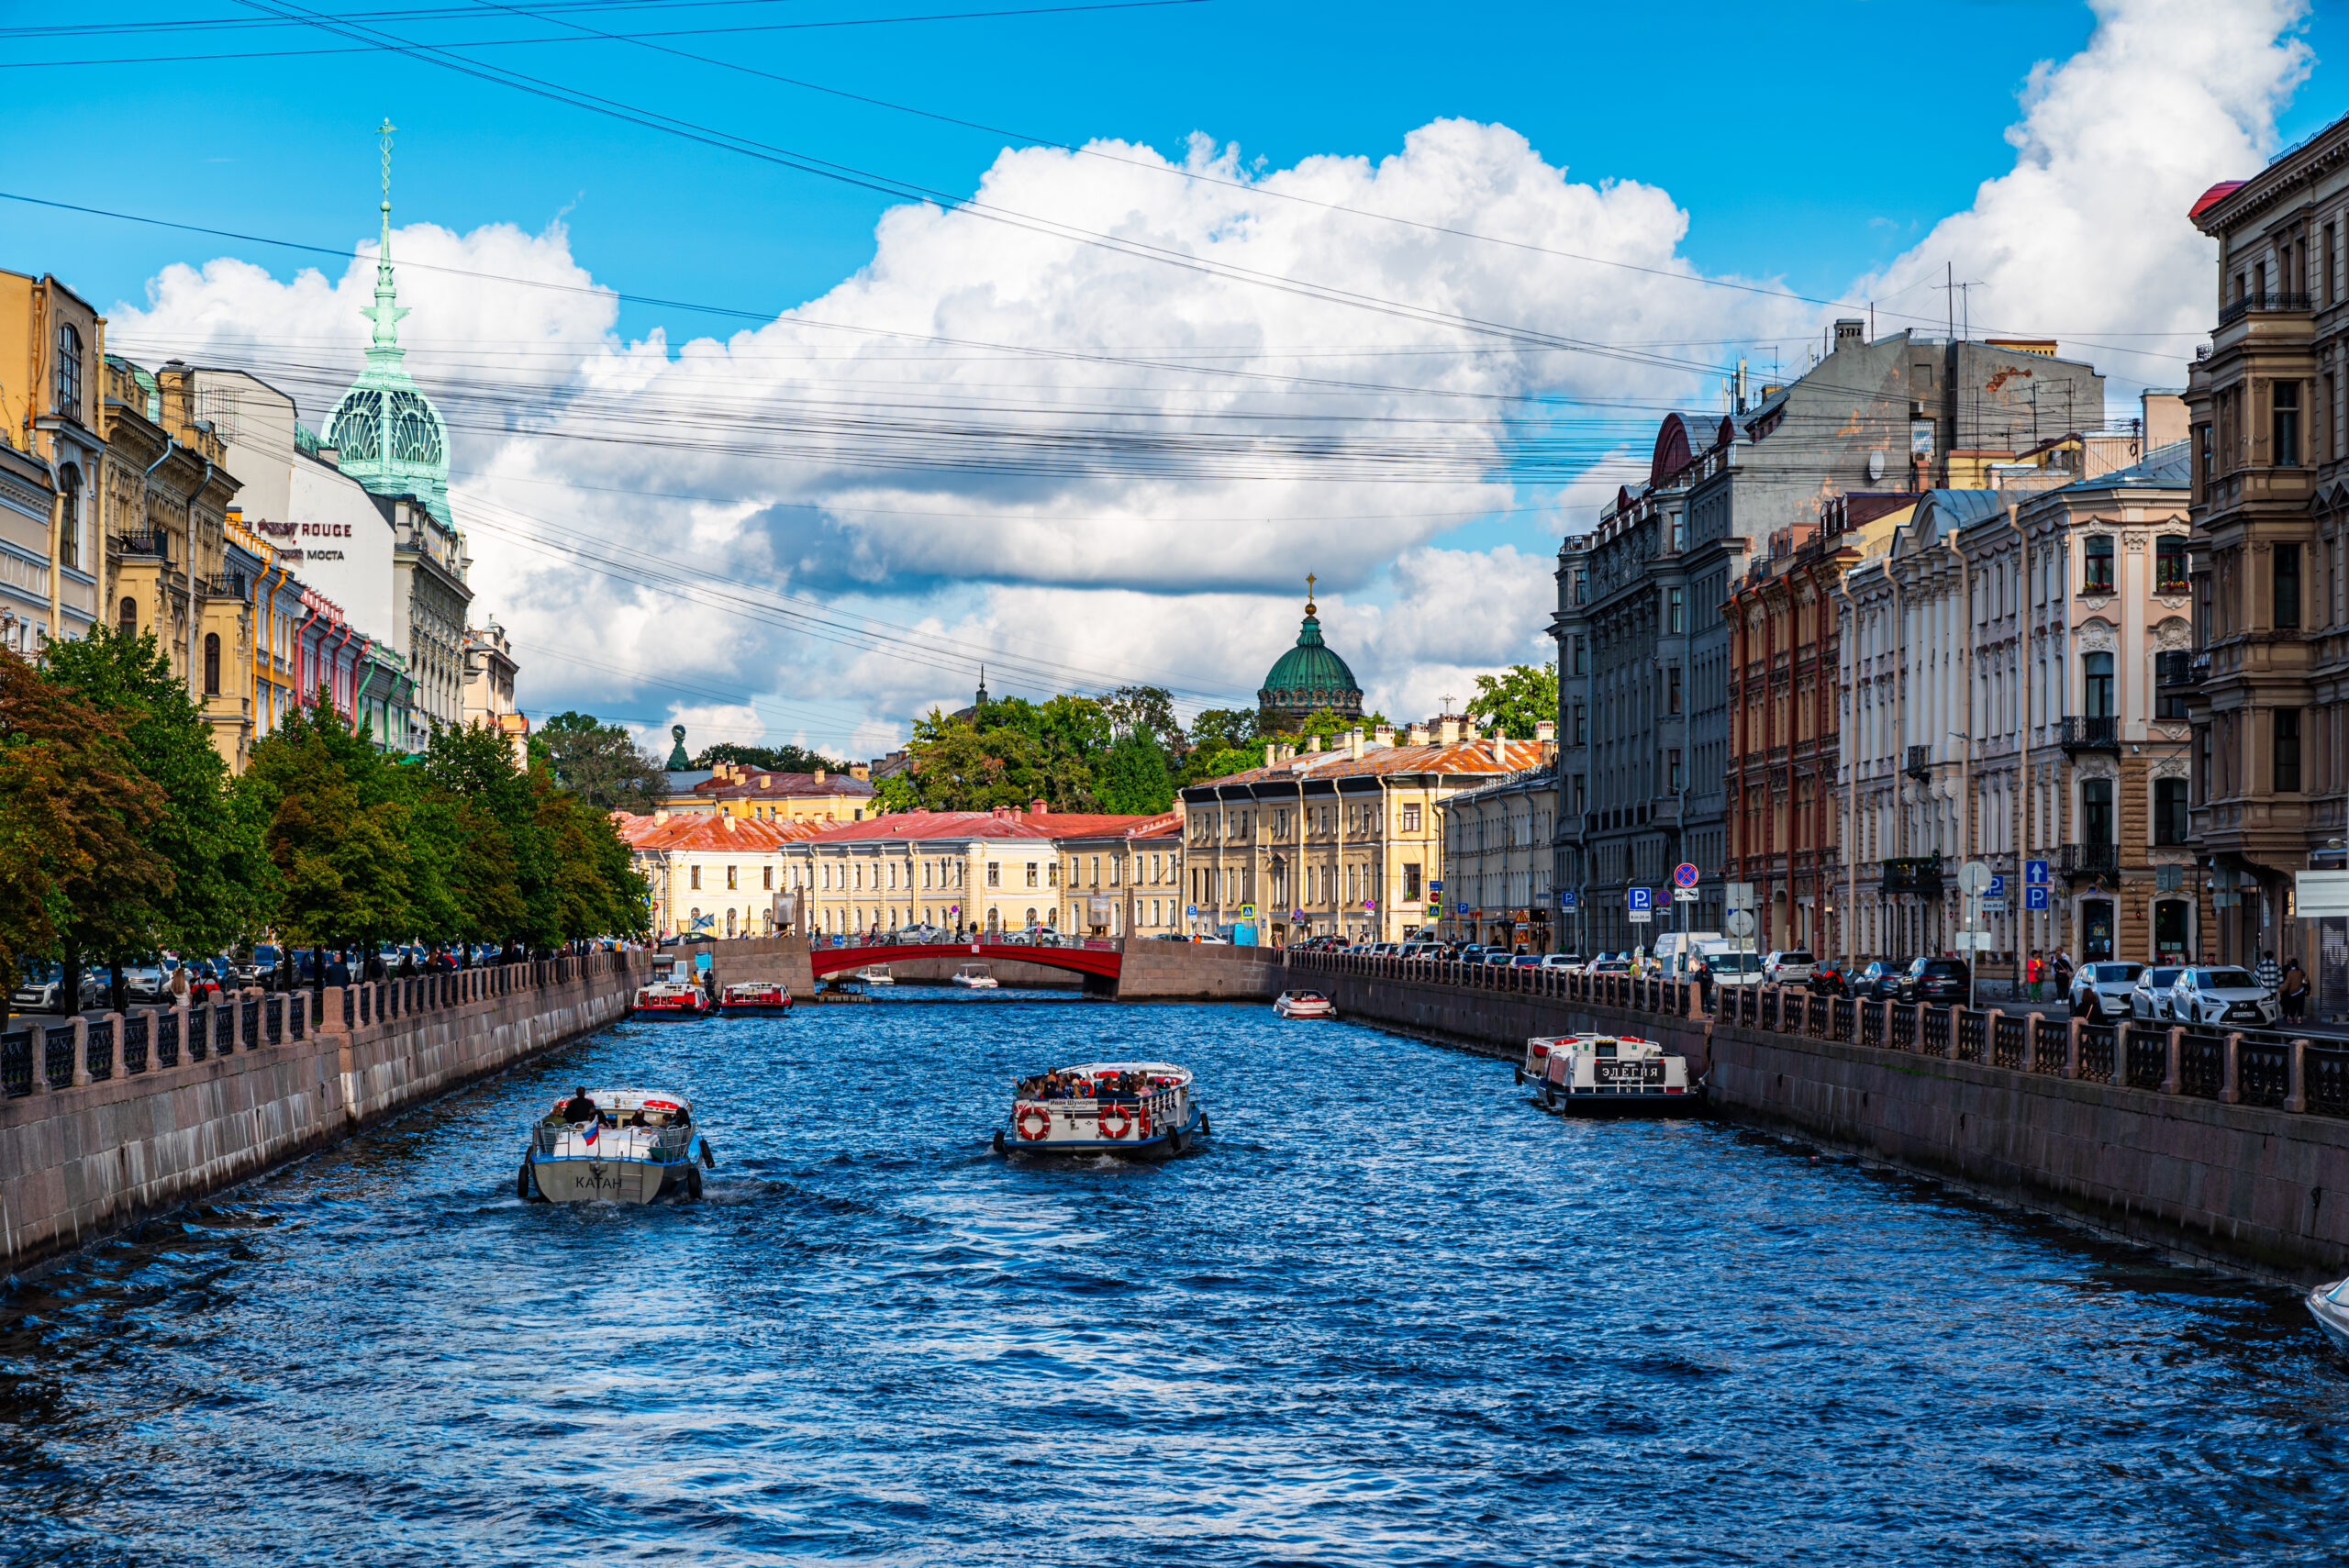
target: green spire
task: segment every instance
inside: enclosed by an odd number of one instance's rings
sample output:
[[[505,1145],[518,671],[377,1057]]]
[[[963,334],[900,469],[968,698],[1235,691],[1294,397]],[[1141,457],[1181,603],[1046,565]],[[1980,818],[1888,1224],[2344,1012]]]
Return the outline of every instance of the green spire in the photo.
[[[338,449],[340,466],[376,495],[416,495],[440,522],[452,526],[448,501],[448,440],[444,421],[406,369],[396,325],[409,311],[397,304],[390,242],[389,167],[394,127],[387,117],[379,128],[382,165],[379,252],[373,306],[361,313],[374,324],[362,374],[338,405],[328,424],[330,443]]]

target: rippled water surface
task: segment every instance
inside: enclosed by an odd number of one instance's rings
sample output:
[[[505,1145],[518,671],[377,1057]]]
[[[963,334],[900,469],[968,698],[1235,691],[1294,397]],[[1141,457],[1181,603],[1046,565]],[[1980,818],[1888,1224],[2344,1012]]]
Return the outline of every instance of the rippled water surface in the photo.
[[[1720,1125],[1564,1123],[1525,1105],[1506,1065],[1344,1026],[1278,1023],[1259,1006],[1132,1006],[906,991],[882,1003],[699,1026],[623,1027],[83,1257],[7,1297],[0,1340],[0,1471],[7,1481],[9,1562],[754,1564],[829,1558],[942,1563],[2169,1563],[2339,1562],[2349,1515],[2349,1386],[2291,1295],[2206,1274]],[[647,1208],[525,1207],[511,1195],[524,1124],[577,1081],[686,1087],[722,1160],[702,1203]],[[1199,1072],[1216,1133],[1208,1151],[1166,1166],[1007,1164],[986,1142],[1015,1075],[1067,1060],[1132,1054],[1178,1059]]]

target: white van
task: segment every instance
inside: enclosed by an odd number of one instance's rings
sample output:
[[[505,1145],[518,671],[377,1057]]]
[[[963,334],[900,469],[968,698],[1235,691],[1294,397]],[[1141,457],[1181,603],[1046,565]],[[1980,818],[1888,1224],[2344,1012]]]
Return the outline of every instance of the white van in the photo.
[[[1703,955],[1715,984],[1720,985],[1758,984],[1763,978],[1761,956],[1723,940],[1710,940],[1699,942],[1698,951]]]
[[[1687,979],[1696,952],[1725,943],[1720,932],[1667,932],[1656,937],[1654,952],[1665,979]]]

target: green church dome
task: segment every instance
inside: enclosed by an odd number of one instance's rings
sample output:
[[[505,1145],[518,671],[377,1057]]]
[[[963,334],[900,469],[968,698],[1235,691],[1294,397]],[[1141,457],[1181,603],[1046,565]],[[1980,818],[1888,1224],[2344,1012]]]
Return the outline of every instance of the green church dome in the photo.
[[[1258,695],[1262,718],[1281,728],[1301,722],[1315,712],[1327,709],[1352,717],[1362,713],[1363,692],[1344,660],[1324,643],[1314,604],[1309,597],[1297,643],[1272,666]]]

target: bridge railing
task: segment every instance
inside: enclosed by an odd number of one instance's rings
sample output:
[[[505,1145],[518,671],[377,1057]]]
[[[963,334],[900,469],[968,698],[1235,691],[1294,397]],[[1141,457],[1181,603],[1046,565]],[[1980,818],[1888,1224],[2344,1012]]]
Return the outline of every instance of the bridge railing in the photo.
[[[1872,1050],[1891,1050],[1962,1062],[1998,1071],[2102,1083],[2149,1092],[2308,1114],[2349,1118],[2349,1044],[2268,1031],[2209,1032],[2148,1022],[2112,1026],[2031,1013],[1814,995],[1805,987],[1757,984],[1716,986],[1709,1013],[1712,1024],[1812,1037]],[[1706,1018],[1706,999],[1693,984],[1651,977],[1344,951],[1287,950],[1282,958],[1296,976],[1348,975],[1529,996],[1666,1018]]]

